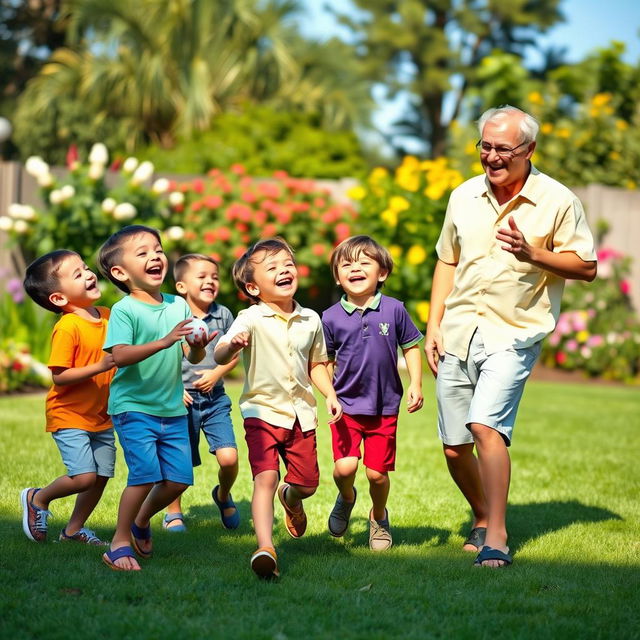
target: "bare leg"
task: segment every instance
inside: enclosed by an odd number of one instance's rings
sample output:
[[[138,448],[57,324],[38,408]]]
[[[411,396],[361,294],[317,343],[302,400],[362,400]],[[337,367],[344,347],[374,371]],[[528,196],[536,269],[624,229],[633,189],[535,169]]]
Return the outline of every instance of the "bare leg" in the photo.
[[[475,439],[478,452],[478,464],[488,508],[486,545],[508,553],[506,523],[506,512],[510,480],[511,465],[508,450],[502,436],[495,430],[484,425],[473,423],[471,429]],[[498,559],[484,562],[483,566],[498,567],[505,563]]]
[[[39,490],[33,497],[33,504],[39,508],[44,509],[48,509],[49,503],[53,500],[84,492],[90,490],[94,485],[96,481],[96,475],[94,471],[89,473],[79,474],[75,476],[62,475],[45,487]]]
[[[150,524],[150,519],[157,513],[165,508],[180,496],[188,487],[188,485],[167,480],[154,484],[151,490],[147,495],[140,508],[134,520],[137,526],[142,527],[146,527]],[[143,550],[150,550],[152,542],[149,540],[138,542]]]
[[[258,547],[274,547],[272,537],[274,512],[273,505],[274,496],[278,487],[279,477],[278,472],[274,470],[269,470],[259,473],[254,479],[254,487],[251,507],[254,526],[256,534]]]
[[[138,513],[143,502],[153,487],[153,483],[146,483],[148,484],[128,486],[124,489],[121,497],[118,512],[118,517],[116,531],[113,537],[110,547],[112,551],[122,547],[130,545],[130,530],[135,518]],[[124,570],[140,570],[140,567],[136,559],[131,557],[125,557],[115,561],[116,566]]]
[[[290,484],[284,495],[286,503],[295,510],[296,510],[302,506],[302,501],[312,495],[316,492],[316,487],[309,487],[301,485]]]
[[[349,456],[340,459],[335,462],[333,474],[334,481],[344,501],[352,504],[355,500],[355,494],[353,488],[358,465],[358,457]]]
[[[487,505],[479,470],[478,461],[473,453],[474,443],[459,445],[442,445],[450,475],[471,507],[473,514],[473,527],[486,527],[487,521]],[[476,552],[477,548],[472,545],[464,545],[464,550]]]
[[[70,536],[76,533],[82,528],[100,500],[109,478],[102,476],[96,476],[95,481],[92,487],[78,494],[73,511],[68,523],[65,528],[66,534]]]
[[[390,488],[390,480],[387,472],[383,473],[367,468],[366,471],[369,482],[370,495],[372,500],[372,515],[375,520],[380,521],[384,520],[386,516],[386,505]]]
[[[225,502],[229,499],[229,495],[237,477],[238,473],[238,457],[237,450],[232,447],[227,447],[216,450],[215,454],[219,465],[218,477],[219,483],[219,488],[217,492],[217,497],[221,502]],[[224,510],[225,517],[233,515],[235,508],[229,508]]]

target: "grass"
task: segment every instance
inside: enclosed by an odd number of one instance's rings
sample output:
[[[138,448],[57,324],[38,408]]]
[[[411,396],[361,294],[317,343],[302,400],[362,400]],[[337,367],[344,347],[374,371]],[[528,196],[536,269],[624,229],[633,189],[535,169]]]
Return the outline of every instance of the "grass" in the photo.
[[[356,483],[361,489],[350,531],[343,540],[331,539],[325,525],[336,492],[331,479],[330,437],[323,415],[318,433],[321,481],[317,494],[306,502],[310,526],[304,539],[292,540],[285,532],[277,502],[276,543],[280,555],[282,578],[275,584],[257,582],[247,564],[255,543],[249,519],[250,476],[238,413],[234,414],[242,466],[234,493],[244,520],[236,533],[223,530],[209,494],[215,479],[215,462],[202,448],[203,465],[196,470],[196,483],[183,498],[190,531],[183,535],[162,532],[159,516],[154,522],[156,555],[138,575],[115,573],[102,566],[97,549],[54,543],[35,545],[22,534],[18,496],[22,487],[43,485],[64,471],[54,444],[43,428],[44,395],[0,397],[0,533],[2,541],[0,599],[0,638],[102,638],[236,638],[240,639],[355,638],[639,638],[638,594],[640,590],[640,477],[636,460],[640,446],[640,395],[637,389],[530,382],[522,403],[512,451],[513,477],[508,518],[514,566],[505,570],[473,569],[472,558],[460,549],[470,524],[469,511],[448,475],[436,434],[433,382],[426,381],[427,408],[417,414],[400,416],[398,469],[393,475],[389,507],[395,547],[385,554],[374,555],[367,549],[367,493],[362,471]],[[116,476],[89,523],[101,536],[110,536],[127,470],[119,454]],[[52,503],[51,535],[54,540],[72,508],[72,498]],[[236,400],[240,387],[232,384],[230,394]]]

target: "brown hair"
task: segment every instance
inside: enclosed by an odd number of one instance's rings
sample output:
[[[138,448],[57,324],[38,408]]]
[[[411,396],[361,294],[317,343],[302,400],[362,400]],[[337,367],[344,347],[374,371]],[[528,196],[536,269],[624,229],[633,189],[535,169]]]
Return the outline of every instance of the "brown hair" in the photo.
[[[192,253],[181,256],[176,262],[173,269],[174,280],[177,282],[183,280],[184,275],[192,262],[203,261],[209,262],[219,268],[219,263],[212,257],[202,254],[196,254]]]
[[[69,250],[63,249],[53,251],[38,258],[27,267],[23,285],[26,292],[37,304],[46,309],[55,313],[59,313],[63,310],[54,304],[49,300],[49,296],[59,287],[59,279],[58,272],[63,262],[68,258],[72,256],[76,256],[81,257],[76,252]]]
[[[99,268],[105,277],[107,278],[121,290],[128,294],[130,292],[126,284],[113,277],[111,273],[111,268],[119,264],[122,257],[122,247],[129,238],[146,233],[153,235],[161,245],[161,239],[159,233],[156,229],[142,225],[129,225],[124,227],[110,236],[100,249],[98,259]]]
[[[381,269],[385,270],[388,277],[393,269],[393,260],[388,251],[369,236],[363,235],[359,235],[348,238],[339,244],[333,251],[330,258],[330,266],[333,277],[337,282],[338,278],[338,268],[341,261],[346,260],[351,261],[356,260],[360,253],[363,253],[378,263]],[[377,290],[383,286],[384,282],[378,282],[377,286]]]
[[[259,252],[263,251],[266,253],[265,257],[284,251],[288,252],[293,260],[294,258],[294,251],[282,237],[275,237],[262,240],[251,246],[234,264],[232,270],[232,277],[238,289],[254,302],[258,302],[260,299],[252,295],[247,291],[246,284],[253,282],[254,273],[254,269],[256,262],[253,258]]]

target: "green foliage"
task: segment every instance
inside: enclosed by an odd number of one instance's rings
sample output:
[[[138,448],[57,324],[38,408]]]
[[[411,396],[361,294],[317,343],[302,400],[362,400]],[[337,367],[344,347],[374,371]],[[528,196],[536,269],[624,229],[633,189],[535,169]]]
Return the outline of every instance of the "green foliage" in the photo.
[[[598,251],[599,270],[598,277],[593,283],[572,282],[567,285],[563,302],[563,311],[560,316],[555,330],[544,343],[542,359],[545,364],[569,370],[580,369],[592,376],[600,376],[609,379],[640,383],[640,324],[630,303],[628,277],[630,260],[612,249],[603,248]]]
[[[354,133],[347,131],[329,131],[323,128],[318,116],[301,112],[278,111],[270,107],[247,105],[242,113],[224,113],[213,118],[211,130],[196,135],[193,139],[182,140],[169,150],[155,145],[140,151],[139,156],[152,160],[159,171],[172,173],[203,174],[214,168],[227,170],[234,164],[242,163],[251,176],[267,176],[278,170],[283,170],[293,176],[337,179],[347,176],[361,175],[366,169],[358,140]]]
[[[362,186],[356,187],[349,192],[352,197],[360,202],[358,225],[359,232],[371,234],[379,243],[388,248],[394,260],[395,270],[385,283],[385,292],[403,301],[417,322],[424,325],[428,319],[429,303],[433,271],[437,260],[435,247],[442,225],[450,192],[463,181],[462,175],[449,167],[446,158],[421,162],[413,156],[406,156],[393,175],[383,168],[375,168]]]

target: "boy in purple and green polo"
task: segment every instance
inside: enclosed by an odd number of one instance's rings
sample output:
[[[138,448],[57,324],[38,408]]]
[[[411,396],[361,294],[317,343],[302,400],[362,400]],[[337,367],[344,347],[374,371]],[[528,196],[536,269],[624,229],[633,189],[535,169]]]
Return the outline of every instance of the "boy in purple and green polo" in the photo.
[[[376,552],[391,548],[392,540],[386,506],[390,485],[388,472],[395,469],[397,419],[403,391],[397,365],[397,348],[402,349],[407,365],[410,380],[407,409],[411,413],[423,406],[421,356],[418,344],[423,338],[400,301],[381,294],[379,290],[392,271],[393,261],[387,250],[367,236],[354,236],[342,242],[332,253],[330,265],[333,275],[345,294],[340,301],[325,311],[322,318],[334,387],[344,411],[342,418],[331,425],[333,453],[335,464],[333,476],[339,492],[328,522],[329,532],[335,537],[344,536],[357,495],[354,482],[363,443],[365,465],[373,505],[369,513],[369,547]]]

